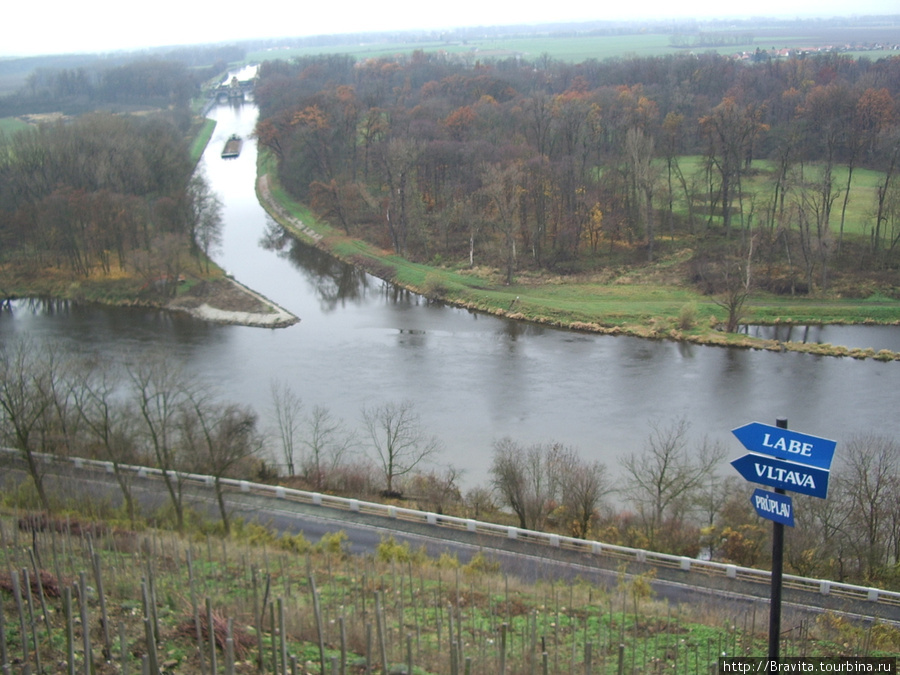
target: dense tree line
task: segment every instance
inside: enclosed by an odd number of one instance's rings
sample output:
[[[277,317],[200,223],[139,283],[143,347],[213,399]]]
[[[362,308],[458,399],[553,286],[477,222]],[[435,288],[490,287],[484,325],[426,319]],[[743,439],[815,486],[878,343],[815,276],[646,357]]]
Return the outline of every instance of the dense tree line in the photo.
[[[98,113],[82,116],[72,122],[38,126],[8,137],[0,136],[0,247],[4,260],[35,269],[58,266],[85,278],[94,270],[129,269],[146,280],[178,278],[180,251],[193,244],[195,253],[214,242],[218,224],[218,204],[201,177],[192,177],[193,167],[183,133],[164,115],[138,117]]]
[[[729,278],[749,278],[747,271],[728,273],[737,263],[752,267],[754,283],[774,291],[795,293],[829,288],[833,269],[881,269],[895,266],[900,233],[900,188],[896,177],[900,145],[896,99],[900,91],[900,58],[852,59],[837,54],[748,63],[712,54],[617,59],[573,65],[548,59],[487,61],[468,66],[449,55],[417,52],[409,57],[357,61],[341,55],[262,63],[256,95],[261,113],[257,128],[258,140],[276,156],[283,186],[336,226],[418,260],[501,267],[509,279],[519,269],[588,270],[622,261],[652,260],[668,247],[696,248],[690,276],[706,288],[721,290]],[[861,166],[883,172],[869,211],[865,242],[845,236],[850,179]],[[768,160],[767,171],[760,173],[759,159]]]
[[[138,107],[170,108],[187,111],[191,98],[199,95],[201,84],[226,71],[228,62],[243,60],[244,51],[237,47],[220,46],[216,47],[189,47],[138,56],[132,55],[117,58],[69,57],[22,59],[22,63],[31,66],[14,93],[0,97],[0,117],[49,112],[79,114],[99,109],[110,110],[126,110]]]
[[[131,472],[120,470],[121,465],[152,465],[162,470],[171,515],[180,527],[189,513],[183,495],[184,471],[212,476],[221,522],[229,529],[229,515],[223,496],[221,478],[264,479],[312,490],[363,498],[398,498],[427,511],[505,522],[511,517],[517,526],[693,557],[701,554],[740,565],[765,567],[769,561],[771,526],[755,514],[749,498],[753,488],[723,465],[724,449],[714,442],[693,439],[684,420],[651,424],[643,448],[610,467],[585,459],[578,449],[551,442],[526,444],[509,437],[494,442],[487,480],[461,493],[459,469],[440,465],[440,443],[425,430],[412,402],[387,402],[362,408],[358,429],[319,405],[308,409],[287,383],[272,384],[269,416],[263,425],[255,409],[227,401],[161,355],[124,365],[69,355],[56,346],[14,341],[0,346],[0,444],[17,449],[28,469],[40,504],[50,510],[55,502],[44,486],[44,467],[38,453],[95,458],[110,462],[128,517],[136,518]],[[797,523],[786,539],[786,569],[805,576],[897,586],[900,555],[900,446],[892,439],[863,433],[847,439],[832,472],[828,500],[794,495]]]

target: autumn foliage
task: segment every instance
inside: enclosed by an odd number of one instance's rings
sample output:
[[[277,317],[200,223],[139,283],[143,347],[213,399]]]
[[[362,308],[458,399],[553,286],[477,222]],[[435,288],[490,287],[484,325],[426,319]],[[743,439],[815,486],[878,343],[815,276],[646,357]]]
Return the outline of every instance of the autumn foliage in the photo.
[[[620,263],[634,264],[686,246],[695,252],[692,269],[718,270],[729,256],[746,260],[754,286],[778,292],[802,293],[828,289],[837,275],[859,273],[861,256],[868,271],[892,267],[900,234],[900,189],[896,185],[900,57],[859,61],[839,55],[746,62],[712,54],[562,63],[548,59],[480,61],[473,67],[448,55],[417,53],[412,56],[355,61],[348,57],[324,56],[265,63],[260,68],[258,138],[276,156],[281,184],[335,226],[416,260],[495,266],[511,279],[518,270],[585,272]],[[881,170],[884,176],[871,209],[857,203],[852,228],[848,217],[854,168]],[[684,272],[687,279],[718,292],[724,280]]]

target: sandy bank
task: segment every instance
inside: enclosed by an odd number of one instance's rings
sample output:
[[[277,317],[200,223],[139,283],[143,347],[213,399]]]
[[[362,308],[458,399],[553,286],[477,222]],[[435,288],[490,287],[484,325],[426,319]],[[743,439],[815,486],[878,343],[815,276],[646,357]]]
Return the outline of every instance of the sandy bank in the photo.
[[[299,318],[257,293],[230,278],[226,277],[215,281],[199,283],[183,295],[169,303],[168,309],[185,312],[200,319],[217,323],[274,328],[286,327],[299,322]]]

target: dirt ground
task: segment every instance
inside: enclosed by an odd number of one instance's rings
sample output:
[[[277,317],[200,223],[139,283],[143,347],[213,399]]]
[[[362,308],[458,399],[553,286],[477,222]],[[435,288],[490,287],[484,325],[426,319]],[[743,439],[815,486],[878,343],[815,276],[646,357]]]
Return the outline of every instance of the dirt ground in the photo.
[[[277,328],[289,326],[298,322],[299,318],[270,301],[229,278],[206,282],[200,282],[168,305],[169,309],[185,311],[201,319],[220,323]]]
[[[227,279],[220,279],[215,281],[201,282],[192,287],[188,292],[173,301],[172,306],[185,309],[192,309],[204,304],[216,309],[229,312],[266,313],[271,311],[270,306],[257,296]]]

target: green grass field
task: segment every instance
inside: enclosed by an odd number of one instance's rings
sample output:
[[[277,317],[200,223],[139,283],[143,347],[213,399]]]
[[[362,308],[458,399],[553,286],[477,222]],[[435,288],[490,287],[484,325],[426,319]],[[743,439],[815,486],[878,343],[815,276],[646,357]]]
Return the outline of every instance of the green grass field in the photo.
[[[7,118],[0,118],[0,133],[11,135],[21,130],[28,128],[28,124],[18,119],[18,118],[9,117]]]
[[[457,42],[397,42],[348,44],[258,51],[247,53],[247,62],[281,59],[322,54],[349,54],[359,59],[408,54],[418,50],[429,52],[442,51],[455,54],[468,54],[471,59],[499,59],[519,55],[529,59],[536,59],[545,54],[553,58],[576,63],[591,59],[601,60],[627,56],[651,57],[684,52],[683,48],[673,46],[669,35],[645,33],[645,34],[606,36],[541,36],[498,38]],[[756,45],[732,46],[720,48],[703,48],[703,52],[710,51],[730,53],[742,48],[751,49]]]
[[[245,57],[248,63],[322,54],[348,54],[360,60],[370,58],[408,54],[418,50],[429,52],[441,51],[453,54],[466,54],[471,60],[504,58],[518,56],[533,60],[545,55],[558,60],[578,63],[591,59],[602,61],[613,58],[651,57],[692,52],[730,54],[735,52],[784,48],[800,49],[822,47],[830,39],[812,32],[808,34],[791,36],[759,34],[747,30],[748,37],[743,43],[713,46],[676,46],[670,34],[646,32],[623,35],[565,35],[541,34],[452,41],[361,42],[355,45],[341,44],[252,51]],[[877,59],[885,56],[885,52],[847,52],[851,57]]]
[[[844,228],[844,234],[868,234],[878,187],[884,179],[884,172],[855,168],[853,172]],[[750,200],[755,200],[757,215],[761,212],[762,205],[768,205],[774,197],[775,166],[770,160],[755,160],[752,164],[752,171],[741,180],[746,210],[750,209]],[[845,166],[836,166],[832,171],[834,190],[838,195],[833,207],[831,225],[833,232],[837,233],[840,223],[840,216],[849,169]],[[686,176],[703,176],[705,158],[701,156],[684,156],[678,158],[679,165]],[[792,176],[794,180],[802,180],[811,184],[821,177],[823,169],[820,164],[808,163],[794,169]],[[688,212],[683,199],[676,190],[676,209],[682,216]],[[663,160],[657,160],[660,170],[665,171]]]

